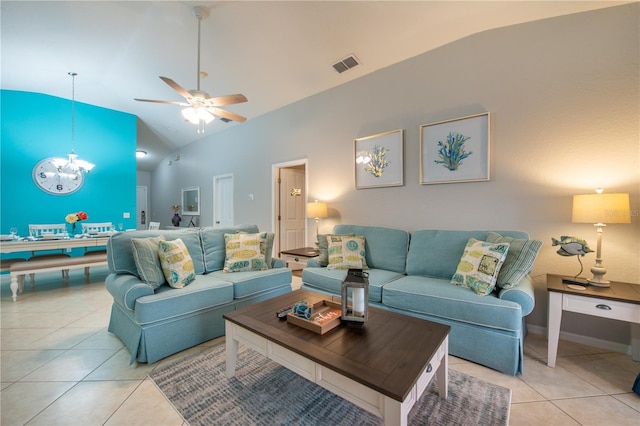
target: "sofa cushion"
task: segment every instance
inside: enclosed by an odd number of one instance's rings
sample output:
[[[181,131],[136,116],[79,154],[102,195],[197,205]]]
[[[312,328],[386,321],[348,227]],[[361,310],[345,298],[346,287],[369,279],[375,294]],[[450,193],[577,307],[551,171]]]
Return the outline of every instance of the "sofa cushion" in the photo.
[[[137,323],[143,325],[160,321],[164,321],[195,314],[199,311],[209,309],[213,307],[233,302],[233,284],[229,282],[210,275],[197,275],[194,281],[182,289],[177,289],[167,286],[162,286],[156,290],[155,294],[136,298],[134,315]]]
[[[308,267],[303,270],[302,277],[302,282],[307,286],[323,291],[340,295],[342,282],[347,274],[347,270],[330,270],[326,268],[318,267]],[[369,300],[373,302],[381,302],[382,298],[382,287],[388,283],[403,276],[401,273],[379,269],[368,269],[369,291]]]
[[[445,319],[464,322],[473,325],[492,328],[514,332],[520,332],[522,328],[522,309],[518,303],[497,298],[494,293],[487,296],[480,296],[466,288],[451,285],[449,280],[416,276],[406,276],[384,285],[382,293],[382,303],[386,306]]]
[[[407,274],[440,278],[450,280],[456,269],[469,238],[486,241],[489,231],[420,230],[412,233],[407,260]],[[504,236],[515,238],[529,239],[525,232],[516,231],[495,231]]]
[[[160,261],[166,279],[170,286],[174,288],[182,288],[187,285],[195,279],[195,275],[194,271],[193,262],[185,245],[180,238],[172,241],[160,241],[158,244],[158,249]]]
[[[225,257],[224,272],[231,272],[258,271],[268,269],[265,257],[266,246],[267,242],[267,232],[250,234],[241,232],[242,233],[224,234],[226,252]]]
[[[340,235],[357,235],[365,237],[366,262],[369,268],[374,269],[382,269],[400,273],[404,273],[406,268],[407,256],[410,237],[408,231],[390,228],[370,226],[344,225],[336,225],[333,230],[333,234]]]
[[[200,274],[204,273],[204,258],[198,229],[192,228],[186,228],[175,230],[146,230],[115,233],[108,239],[107,248],[108,265],[110,273],[131,274],[142,279],[137,269],[132,251],[131,238],[144,238],[155,237],[163,235],[167,241],[174,240],[180,238],[186,246],[193,261],[195,274]]]
[[[331,235],[327,237],[328,245],[328,269],[369,269],[366,263],[365,238],[362,236],[347,236]]]
[[[470,238],[466,246],[455,273],[450,281],[453,285],[466,286],[470,288],[480,295],[486,295],[492,292],[495,286],[500,269],[506,257],[509,247],[509,243],[497,243],[495,244]]]
[[[259,271],[249,271],[233,273],[226,273],[223,271],[216,271],[206,275],[233,283],[233,296],[236,300],[255,296],[266,291],[272,292],[275,287],[288,286],[291,288],[292,274],[291,270],[287,268],[276,268],[272,269]]]
[[[163,285],[166,281],[160,261],[158,249],[158,243],[165,240],[165,236],[161,235],[160,236],[147,238],[131,238],[132,251],[136,267],[142,281],[150,285],[155,289]]]
[[[202,243],[202,248],[204,256],[204,272],[208,273],[223,269],[225,261],[225,245],[224,234],[228,234],[240,232],[253,233],[259,232],[257,225],[236,225],[229,227],[222,228],[206,227],[200,229],[200,236]]]
[[[526,275],[530,273],[534,265],[535,260],[542,245],[541,241],[526,239],[519,239],[503,236],[494,232],[490,232],[487,238],[487,242],[494,243],[500,243],[504,242],[510,245],[506,258],[500,270],[497,281],[497,286],[504,289],[512,288],[518,285]]]

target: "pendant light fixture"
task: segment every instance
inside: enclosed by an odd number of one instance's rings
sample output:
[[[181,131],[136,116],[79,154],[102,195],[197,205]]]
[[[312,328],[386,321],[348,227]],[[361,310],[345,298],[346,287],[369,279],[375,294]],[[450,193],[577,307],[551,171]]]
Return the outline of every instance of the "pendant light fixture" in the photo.
[[[78,156],[75,152],[75,78],[78,73],[72,72],[67,73],[72,77],[72,103],[71,126],[71,151],[68,155],[68,159],[58,158],[54,159],[53,162],[58,171],[62,175],[77,175],[84,172],[88,173],[93,169],[95,165],[86,161],[78,159]]]

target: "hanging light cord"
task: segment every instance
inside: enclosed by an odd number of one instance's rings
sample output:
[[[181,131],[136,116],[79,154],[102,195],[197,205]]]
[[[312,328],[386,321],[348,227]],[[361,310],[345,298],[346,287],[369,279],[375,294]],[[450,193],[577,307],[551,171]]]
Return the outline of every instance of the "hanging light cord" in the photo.
[[[72,119],[71,123],[72,131],[72,148],[71,152],[75,154],[75,149],[74,151],[75,145],[75,77],[78,73],[72,72],[67,73],[72,77]]]

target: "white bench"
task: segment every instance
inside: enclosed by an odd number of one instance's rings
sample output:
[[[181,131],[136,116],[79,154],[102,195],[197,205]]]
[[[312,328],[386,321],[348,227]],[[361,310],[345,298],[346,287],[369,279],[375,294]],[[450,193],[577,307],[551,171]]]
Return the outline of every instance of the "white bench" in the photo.
[[[74,269],[81,268],[85,268],[85,276],[88,281],[89,277],[90,266],[96,266],[107,265],[107,255],[103,252],[97,252],[94,254],[89,254],[84,256],[72,257],[55,257],[34,259],[24,262],[13,263],[9,266],[11,281],[10,286],[12,293],[12,300],[16,301],[18,291],[23,292],[25,279],[24,278],[26,274],[34,274],[38,272],[44,272]],[[68,274],[63,273],[64,281],[68,282]],[[31,285],[34,286],[33,280]]]

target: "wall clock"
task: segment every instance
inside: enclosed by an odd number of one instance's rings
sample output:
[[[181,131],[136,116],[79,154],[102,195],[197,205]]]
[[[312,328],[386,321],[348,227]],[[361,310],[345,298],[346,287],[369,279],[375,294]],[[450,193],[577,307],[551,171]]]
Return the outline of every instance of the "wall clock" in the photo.
[[[54,160],[68,161],[66,159],[62,159],[55,157],[51,157],[42,160],[37,163],[33,169],[33,180],[39,188],[48,193],[56,195],[67,195],[75,192],[80,189],[84,181],[84,177],[83,173],[67,173],[59,170],[54,164]]]

